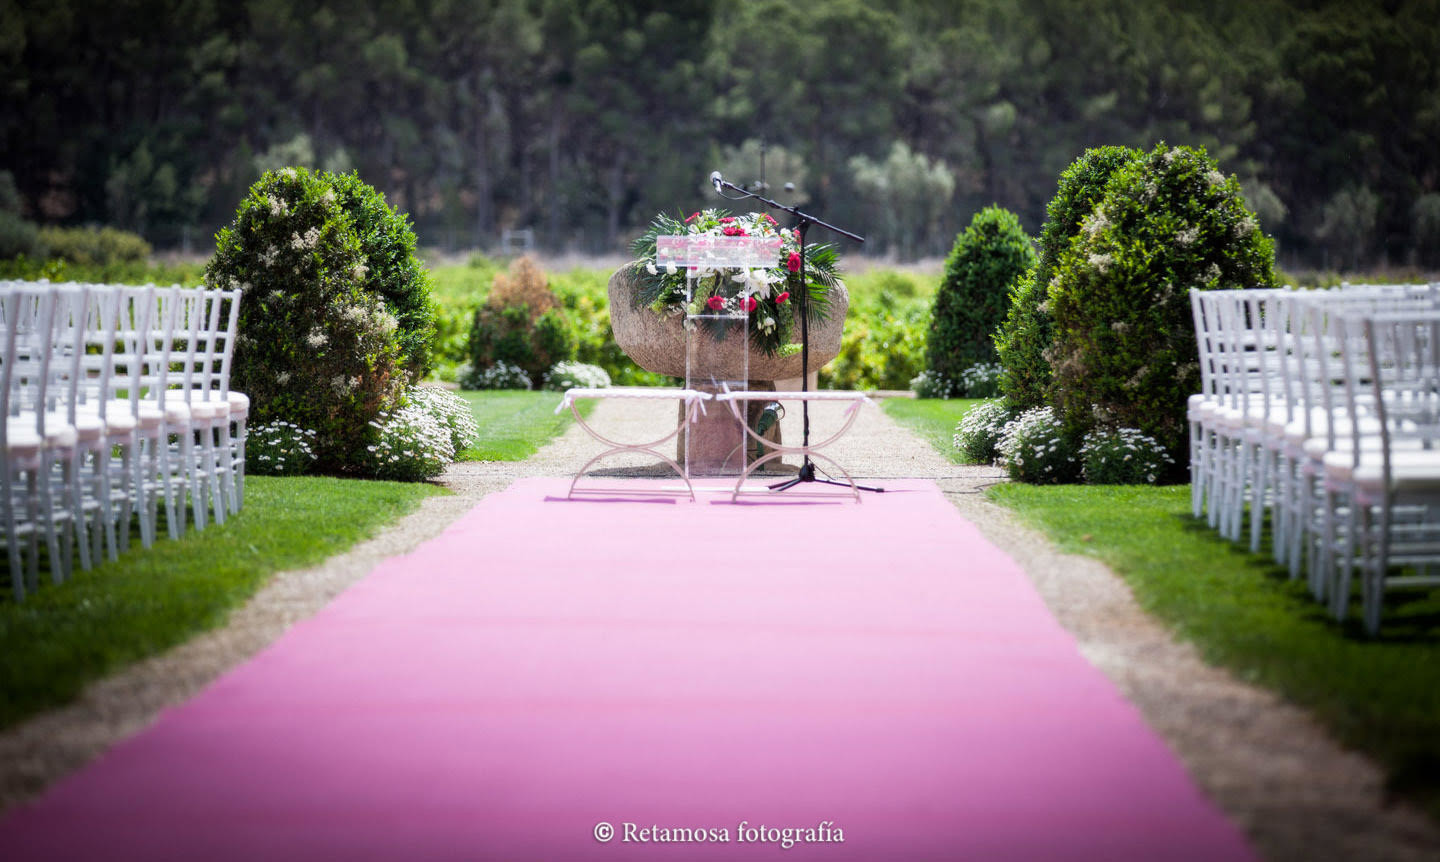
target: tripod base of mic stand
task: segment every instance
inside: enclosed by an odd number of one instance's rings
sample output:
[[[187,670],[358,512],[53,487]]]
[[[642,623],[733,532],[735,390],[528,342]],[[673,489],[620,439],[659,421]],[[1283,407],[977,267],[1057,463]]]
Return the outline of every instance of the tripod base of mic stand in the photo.
[[[884,488],[863,486],[850,482],[842,482],[827,478],[820,478],[816,476],[816,472],[813,462],[806,458],[795,478],[767,486],[773,491],[784,491],[803,483],[819,483],[878,493],[884,493]]]

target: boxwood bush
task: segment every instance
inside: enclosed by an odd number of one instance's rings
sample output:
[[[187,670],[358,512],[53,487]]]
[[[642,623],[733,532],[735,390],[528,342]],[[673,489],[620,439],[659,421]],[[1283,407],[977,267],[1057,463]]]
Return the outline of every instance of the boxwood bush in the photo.
[[[1096,428],[1136,428],[1157,440],[1181,464],[1187,464],[1185,401],[1200,385],[1189,289],[1273,287],[1275,282],[1273,242],[1261,232],[1234,177],[1226,177],[1203,149],[1162,145],[1122,166],[1109,178],[1102,198],[1060,256],[1048,294],[1056,331],[1051,356],[1053,401],[1072,436]]]
[[[424,315],[407,314],[418,305],[428,305],[428,281],[414,274],[414,266],[396,259],[399,249],[413,249],[413,233],[407,242],[408,223],[395,213],[383,218],[373,211],[384,199],[357,187],[358,180],[297,167],[266,172],[240,204],[234,221],[217,235],[217,251],[205,269],[207,285],[244,288],[231,383],[252,398],[252,423],[286,421],[315,431],[316,470],[331,472],[365,472],[376,417],[399,406],[402,392],[429,360],[417,352],[426,341]],[[399,297],[399,309],[418,330],[406,332],[385,297]],[[358,217],[346,207],[353,205],[364,211]]]
[[[994,363],[998,359],[993,338],[995,332],[1003,322],[1009,305],[1011,286],[1035,263],[1035,252],[1016,215],[1002,208],[992,205],[976,214],[967,228],[958,236],[946,263],[943,279],[935,299],[929,330],[926,352],[926,370],[939,377],[956,381],[973,365]]]
[[[1119,168],[1140,155],[1140,151],[1122,147],[1110,146],[1087,150],[1061,174],[1055,197],[1047,204],[1046,221],[1041,230],[1037,262],[1012,288],[1005,318],[995,337],[995,345],[1001,366],[1000,389],[1010,403],[1022,410],[1046,404],[1051,377],[1050,363],[1045,353],[1053,341],[1053,324],[1046,299],[1058,259],[1102,195],[1110,176]]]

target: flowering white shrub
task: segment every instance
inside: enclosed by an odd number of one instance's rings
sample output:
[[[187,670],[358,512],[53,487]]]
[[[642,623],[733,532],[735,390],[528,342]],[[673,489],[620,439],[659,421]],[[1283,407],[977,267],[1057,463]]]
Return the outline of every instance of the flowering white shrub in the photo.
[[[299,475],[305,473],[317,459],[313,451],[316,432],[284,421],[253,424],[248,428],[245,449],[246,472],[257,475]]]
[[[370,425],[379,431],[377,442],[367,447],[367,468],[374,478],[404,481],[421,481],[439,476],[455,456],[449,428],[423,407],[406,406],[392,412],[384,413]]]
[[[937,398],[944,399],[958,397],[960,393],[960,389],[955,382],[950,380],[937,372],[926,370],[910,380],[909,386],[918,398],[932,399]]]
[[[997,363],[977,363],[966,368],[960,375],[959,388],[966,398],[991,398],[999,395],[999,382],[1002,369],[1001,365]]]
[[[1159,441],[1137,429],[1122,428],[1117,431],[1096,430],[1087,434],[1080,450],[1084,480],[1089,484],[1152,484],[1175,462]]]
[[[461,389],[471,390],[520,389],[529,390],[533,387],[528,373],[518,366],[504,361],[498,361],[493,365],[483,368],[466,365],[457,371],[457,378]]]
[[[1071,482],[1078,474],[1077,453],[1072,443],[1065,437],[1061,423],[1050,407],[1040,407],[1026,411],[1005,425],[997,447],[1001,462],[1011,479],[1036,484]]]
[[[612,384],[607,372],[599,366],[569,360],[556,363],[545,375],[544,388],[562,392],[571,388],[608,388]]]
[[[406,401],[409,406],[417,407],[427,412],[449,431],[453,453],[458,453],[475,445],[479,440],[479,430],[469,403],[462,398],[442,388],[425,386],[409,388],[406,393]]]
[[[997,448],[1004,427],[1013,415],[1009,406],[1002,398],[983,402],[971,408],[958,423],[953,439],[955,447],[974,463],[989,464],[995,461],[998,453]]]

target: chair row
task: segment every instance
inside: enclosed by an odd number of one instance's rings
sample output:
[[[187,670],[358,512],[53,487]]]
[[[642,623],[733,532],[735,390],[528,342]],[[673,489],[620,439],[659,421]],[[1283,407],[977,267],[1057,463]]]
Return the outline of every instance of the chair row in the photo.
[[[53,582],[62,582],[77,564],[85,569],[128,548],[133,524],[146,549],[156,540],[162,506],[168,535],[179,538],[189,519],[197,530],[238,511],[243,503],[244,453],[249,399],[228,387],[240,299],[239,290],[0,281],[0,435],[5,453],[0,501],[11,586],[17,599],[38,588],[42,549]]]
[[[1306,576],[1312,593],[1340,619],[1348,617],[1353,581],[1359,573],[1365,625],[1372,634],[1379,631],[1387,589],[1440,586],[1429,567],[1440,563],[1440,349],[1440,284],[1420,285],[1346,285],[1334,290],[1191,291],[1203,390],[1189,402],[1193,514],[1235,542],[1247,538],[1251,551],[1260,552],[1268,521],[1272,556],[1296,578]]]

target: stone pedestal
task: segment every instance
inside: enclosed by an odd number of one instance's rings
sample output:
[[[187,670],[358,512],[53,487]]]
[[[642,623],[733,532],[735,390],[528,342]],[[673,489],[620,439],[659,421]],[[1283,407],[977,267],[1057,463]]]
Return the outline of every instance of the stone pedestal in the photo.
[[[640,367],[652,372],[683,379],[686,375],[687,337],[712,338],[702,329],[687,334],[680,315],[658,315],[646,307],[637,307],[634,300],[636,288],[628,267],[618,270],[609,281],[608,289],[612,331],[618,346]],[[741,459],[745,438],[726,405],[707,404],[707,411],[689,431],[693,436],[692,451],[697,453],[697,467],[701,464],[723,464],[718,473],[703,472],[695,475],[739,475],[748,459]],[[748,373],[749,390],[776,390],[775,380],[800,379],[803,360],[798,352],[787,356],[770,356],[752,346],[744,363],[736,362],[734,368],[725,367],[723,362],[711,372],[716,378],[745,379]],[[812,375],[838,355],[849,295],[841,284],[831,292],[829,317],[822,322],[812,322],[809,331],[809,368]],[[763,401],[748,404],[748,420],[753,429],[764,406]],[[686,431],[679,436],[677,461],[686,462]],[[779,423],[765,436],[779,443]],[[800,328],[798,319],[793,331],[798,335]],[[749,441],[753,457],[753,440]]]

